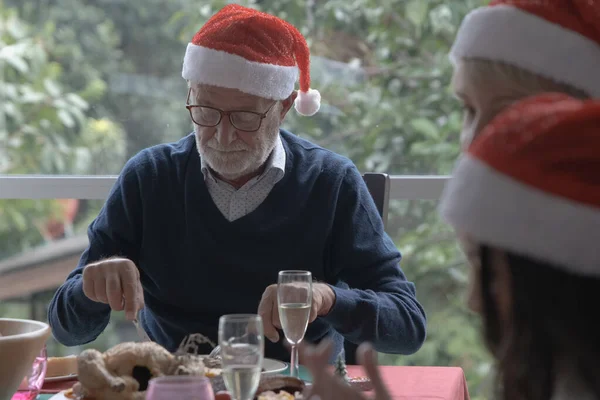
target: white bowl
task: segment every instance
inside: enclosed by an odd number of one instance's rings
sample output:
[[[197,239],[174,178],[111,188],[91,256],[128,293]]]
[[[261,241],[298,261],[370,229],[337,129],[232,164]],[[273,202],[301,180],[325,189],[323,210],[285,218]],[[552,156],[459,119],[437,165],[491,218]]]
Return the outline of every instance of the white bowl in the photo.
[[[18,388],[24,377],[29,373],[35,359],[41,351],[51,333],[49,325],[40,321],[3,318],[0,318],[0,358],[0,400],[10,400]]]

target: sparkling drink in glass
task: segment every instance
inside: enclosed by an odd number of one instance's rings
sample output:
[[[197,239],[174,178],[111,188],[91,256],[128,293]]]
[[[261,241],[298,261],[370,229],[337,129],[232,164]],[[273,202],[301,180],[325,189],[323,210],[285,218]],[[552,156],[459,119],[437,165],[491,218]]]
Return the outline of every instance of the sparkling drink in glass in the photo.
[[[260,380],[264,355],[264,340],[262,319],[259,315],[249,314],[239,314],[235,315],[225,315],[220,318],[219,325],[219,342],[223,367],[222,374],[225,385],[230,393],[233,400],[250,400],[254,398]]]
[[[290,343],[291,347],[290,375],[293,377],[298,377],[298,346],[304,338],[305,333],[308,325],[312,303],[312,274],[308,271],[280,271],[278,278],[278,307],[280,320],[286,340]]]

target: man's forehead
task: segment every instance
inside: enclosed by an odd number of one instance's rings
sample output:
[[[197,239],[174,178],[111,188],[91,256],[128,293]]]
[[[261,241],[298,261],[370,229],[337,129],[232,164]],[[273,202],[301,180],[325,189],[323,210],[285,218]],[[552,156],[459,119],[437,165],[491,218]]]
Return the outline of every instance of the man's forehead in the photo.
[[[227,88],[204,84],[199,84],[192,86],[193,93],[198,101],[202,100],[203,102],[213,104],[216,106],[226,104],[226,105],[241,106],[256,106],[260,107],[273,101],[264,98],[248,94],[235,89]]]

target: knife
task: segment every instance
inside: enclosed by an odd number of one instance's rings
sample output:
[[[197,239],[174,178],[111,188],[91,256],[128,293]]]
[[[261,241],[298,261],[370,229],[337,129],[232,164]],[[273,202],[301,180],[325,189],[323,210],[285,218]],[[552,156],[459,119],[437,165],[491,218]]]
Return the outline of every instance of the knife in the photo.
[[[142,342],[147,342],[152,341],[141,326],[138,321],[137,315],[136,318],[132,321],[140,338]],[[138,314],[139,316],[139,311]]]

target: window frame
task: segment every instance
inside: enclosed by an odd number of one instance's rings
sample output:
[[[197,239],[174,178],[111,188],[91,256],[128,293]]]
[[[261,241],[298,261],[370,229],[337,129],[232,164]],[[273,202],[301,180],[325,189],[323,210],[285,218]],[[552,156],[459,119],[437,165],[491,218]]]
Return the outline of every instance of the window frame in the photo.
[[[89,200],[105,200],[116,180],[116,175],[83,176],[73,175],[1,175],[0,180],[0,199],[58,199],[63,198]],[[389,200],[438,200],[449,177],[440,175],[390,175],[390,191]]]

